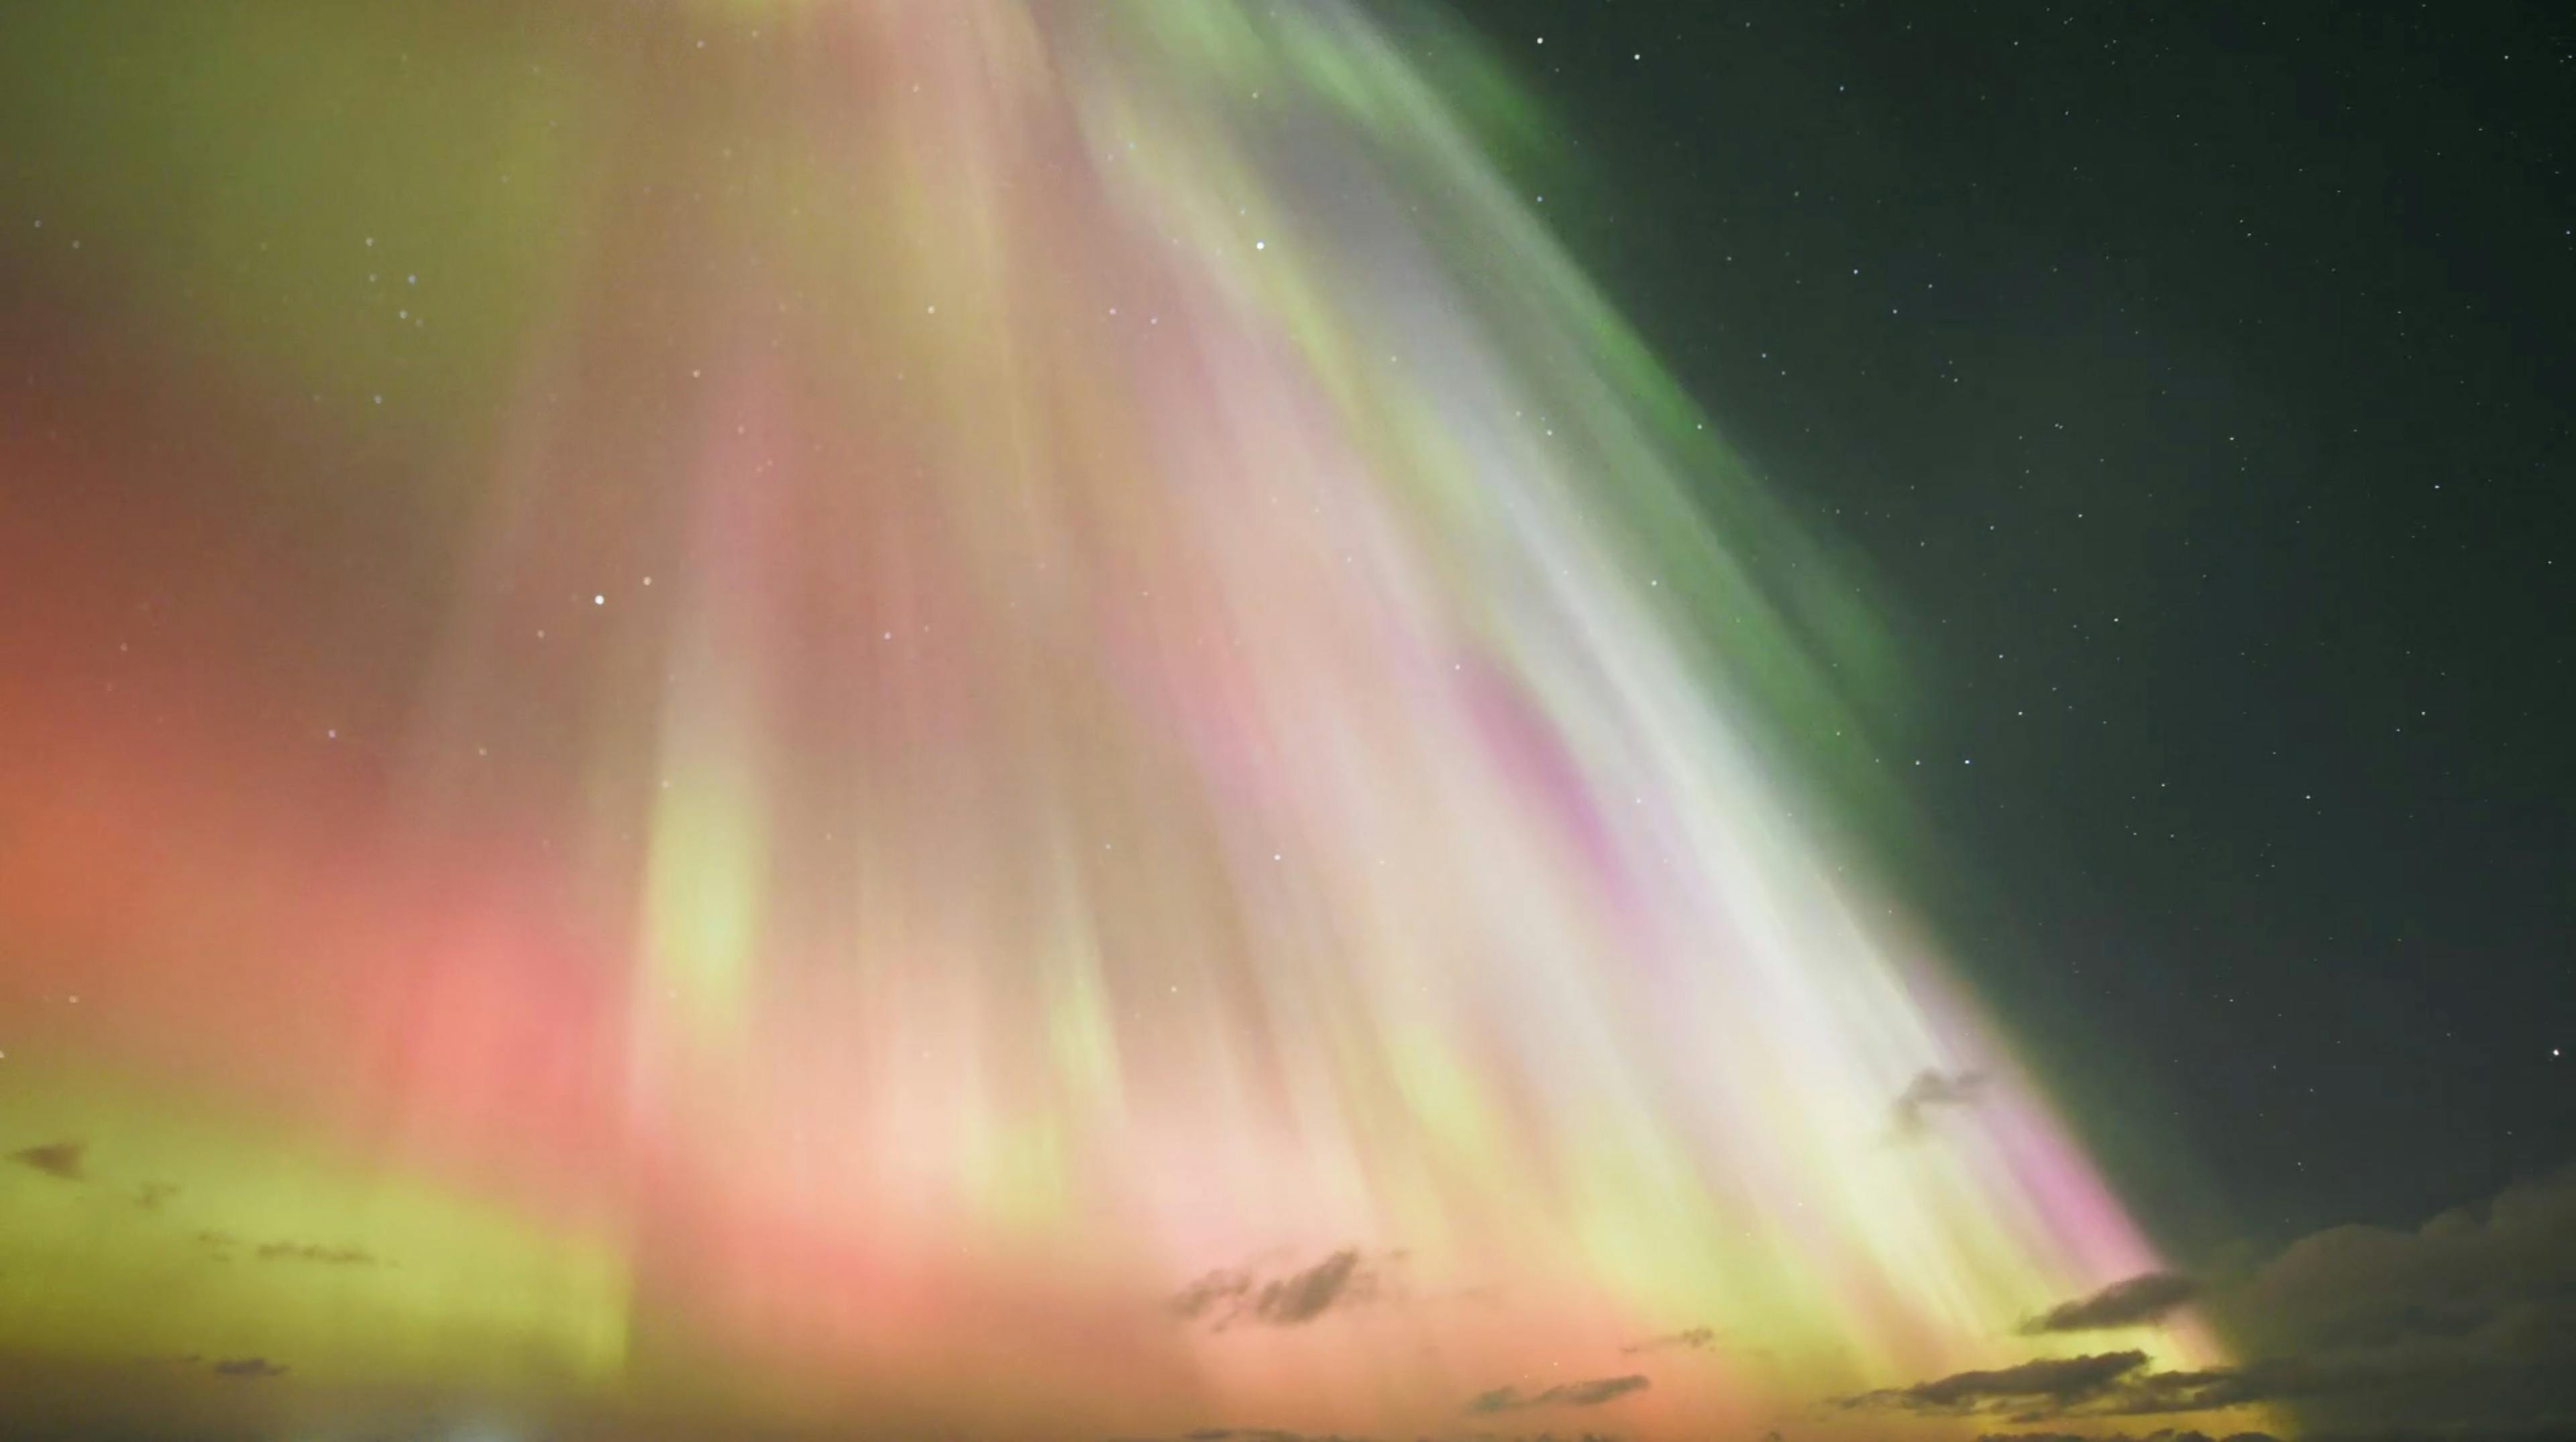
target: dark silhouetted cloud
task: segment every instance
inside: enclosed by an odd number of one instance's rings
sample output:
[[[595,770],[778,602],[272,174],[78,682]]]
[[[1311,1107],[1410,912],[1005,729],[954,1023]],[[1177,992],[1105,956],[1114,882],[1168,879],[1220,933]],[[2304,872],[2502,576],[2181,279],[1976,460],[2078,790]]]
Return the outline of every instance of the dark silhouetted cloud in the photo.
[[[2548,1418],[2560,1437],[2576,1437],[2576,1170],[2511,1186],[2487,1202],[2444,1212],[2415,1230],[2343,1225],[2303,1237],[2245,1276],[2213,1285],[2196,1305],[2251,1359],[2223,1383],[2241,1393],[2293,1399],[2309,1435],[2513,1436]]]
[[[271,1363],[261,1356],[235,1359],[220,1360],[211,1364],[211,1370],[219,1376],[238,1379],[263,1379],[284,1375],[289,1369],[282,1365]]]
[[[1192,1282],[1172,1297],[1167,1304],[1172,1312],[1183,1319],[1195,1321],[1213,1314],[1221,1314],[1238,1307],[1254,1286],[1253,1278],[1243,1271],[1221,1270],[1211,1272]]]
[[[2148,1363],[2144,1351],[2129,1350],[2067,1358],[2038,1359],[2007,1368],[1961,1372],[1899,1389],[1888,1389],[1837,1399],[1847,1409],[1878,1408],[1933,1414],[1951,1414],[1986,1410],[2003,1403],[2016,1408],[2037,1404],[2066,1405],[2104,1393]]]
[[[1916,1076],[1892,1106],[1892,1118],[1895,1130],[1901,1138],[1919,1135],[1928,1123],[1927,1113],[1934,1108],[1971,1106],[1982,1100],[1989,1081],[1983,1073],[1970,1071],[1953,1074],[1927,1069]]]
[[[1476,1395],[1467,1405],[1468,1412],[1486,1413],[1542,1407],[1582,1407],[1602,1405],[1648,1388],[1651,1381],[1640,1373],[1554,1385],[1531,1395],[1509,1385]]]
[[[1344,1248],[1307,1268],[1266,1278],[1240,1268],[1211,1271],[1175,1293],[1165,1304],[1173,1314],[1189,1322],[1205,1321],[1218,1331],[1246,1318],[1263,1325],[1286,1327],[1304,1325],[1334,1310],[1375,1300],[1381,1292],[1381,1272],[1356,1248]]]
[[[1966,1372],[1909,1386],[1836,1399],[1845,1408],[1900,1410],[1926,1416],[1997,1415],[2025,1424],[2069,1418],[2198,1413],[2329,1394],[2348,1384],[2301,1358],[2264,1359],[2240,1366],[2178,1371],[2152,1371],[2143,1352],[2133,1350],[2063,1359],[2041,1359],[2004,1369]]]
[[[2576,1436],[2576,1171],[2510,1187],[2488,1204],[2448,1211],[2417,1230],[2340,1226],[2302,1238],[2250,1272],[2204,1280],[2196,1290],[2143,1277],[2055,1309],[2032,1326],[2052,1332],[2143,1317],[2184,1295],[2238,1346],[2243,1360],[2196,1369],[2156,1370],[2136,1350],[2034,1362],[1838,1399],[1839,1405],[1945,1417],[1990,1417],[2024,1427],[2074,1424],[2082,1430],[2009,1434],[2029,1441],[2141,1442],[2137,1436],[2084,1425],[2113,1418],[2189,1417],[2204,1435],[2219,1436],[2206,1417],[2256,1405],[2281,1407],[2299,1420],[2305,1437],[2349,1442],[2514,1442]],[[2160,1442],[2194,1442],[2199,1433],[2173,1429],[2144,1435]]]
[[[1206,1427],[1180,1434],[1173,1442],[1369,1442],[1369,1439],[1351,1437],[1340,1434],[1311,1434],[1271,1428],[1244,1428]],[[1156,1439],[1110,1439],[1110,1442],[1156,1442]]]
[[[2487,1204],[2452,1209],[2413,1231],[2359,1225],[2334,1227],[2297,1240],[2211,1303],[2231,1329],[2243,1328],[2254,1350],[2277,1352],[2378,1349],[2473,1336],[2502,1324],[2521,1332],[2544,1320],[2567,1321],[2563,1307],[2576,1289],[2576,1170],[2509,1188]]]
[[[1633,1355],[1673,1349],[1692,1350],[1703,1350],[1715,1345],[1717,1335],[1714,1329],[1706,1326],[1697,1326],[1624,1346],[1620,1349],[1623,1354]]]
[[[2219,1438],[2198,1430],[2159,1429],[2139,1436],[2120,1433],[2075,1433],[2055,1432],[1982,1434],[1977,1442],[2281,1442],[2270,1434],[2250,1431],[2234,1432]]]
[[[1373,1439],[1336,1433],[1317,1434],[1270,1428],[1203,1427],[1166,1438],[1113,1437],[1103,1442],[1377,1442]],[[1463,1436],[1447,1435],[1439,1442],[1626,1442],[1619,1434],[1591,1431],[1559,1433],[1552,1431],[1506,1434],[1480,1430]],[[1781,1442],[1776,1432],[1765,1438],[1763,1442]],[[1412,1442],[1435,1442],[1431,1437],[1415,1437]]]
[[[2065,1302],[2026,1322],[2022,1329],[2026,1335],[2115,1329],[2153,1323],[2199,1295],[2199,1284],[2190,1277],[2168,1272],[2151,1272],[2117,1282],[2085,1297]]]
[[[24,1148],[11,1154],[10,1161],[62,1180],[78,1182],[86,1179],[85,1162],[87,1143],[79,1141],[61,1141]]]
[[[1259,1319],[1274,1325],[1298,1325],[1314,1319],[1341,1302],[1364,1300],[1374,1292],[1374,1275],[1363,1270],[1359,1252],[1345,1248],[1305,1271],[1268,1282],[1261,1288],[1254,1310]]]
[[[1634,1392],[1645,1390],[1650,1386],[1649,1379],[1639,1373],[1551,1387],[1536,1399],[1540,1405],[1590,1406],[1603,1404]]]

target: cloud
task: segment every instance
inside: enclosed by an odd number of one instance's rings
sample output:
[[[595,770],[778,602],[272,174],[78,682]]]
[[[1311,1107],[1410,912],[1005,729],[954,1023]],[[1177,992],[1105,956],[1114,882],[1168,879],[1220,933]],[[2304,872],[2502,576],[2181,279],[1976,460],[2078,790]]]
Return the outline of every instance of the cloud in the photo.
[[[2217,1300],[2231,1327],[2244,1326],[2267,1350],[2380,1349],[2432,1340],[2467,1338],[2499,1325],[2534,1321],[2535,1308],[2546,1317],[2576,1289],[2576,1169],[2509,1188],[2486,1205],[2448,1210],[2414,1231],[2358,1225],[2331,1228],[2297,1240]]]
[[[238,1379],[264,1379],[284,1375],[289,1369],[282,1365],[271,1363],[261,1356],[235,1359],[220,1360],[211,1364],[211,1370],[219,1376]]]
[[[1535,1398],[1536,1405],[1592,1406],[1604,1404],[1631,1393],[1647,1389],[1650,1385],[1649,1379],[1640,1373],[1599,1379],[1553,1387]]]
[[[1337,1434],[1310,1434],[1271,1428],[1243,1428],[1205,1427],[1181,1434],[1174,1442],[1366,1442],[1366,1440]],[[1111,1439],[1111,1442],[1150,1442],[1150,1439]]]
[[[1971,1106],[1981,1101],[1988,1086],[1988,1078],[1981,1072],[1967,1071],[1953,1074],[1927,1069],[1917,1075],[1893,1104],[1892,1117],[1895,1130],[1901,1138],[1920,1135],[1928,1123],[1927,1113],[1934,1108]]]
[[[362,1248],[285,1241],[275,1241],[260,1245],[254,1254],[261,1261],[295,1261],[337,1266],[369,1266],[381,1264],[381,1259]]]
[[[1715,1329],[1705,1326],[1697,1326],[1620,1347],[1622,1354],[1633,1355],[1671,1349],[1701,1350],[1714,1346],[1716,1339]]]
[[[2199,1307],[2252,1357],[2238,1386],[2300,1399],[2300,1418],[2310,1432],[2510,1434],[2543,1418],[2557,1419],[2560,1436],[2576,1436],[2576,1169],[2510,1187],[2486,1203],[2447,1211],[2414,1230],[2344,1225],[2304,1236],[2243,1278],[2213,1289]]]
[[[1203,1427],[1169,1439],[1111,1438],[1106,1442],[1372,1442],[1367,1438],[1338,1434],[1312,1434],[1272,1428]],[[1499,1434],[1481,1431],[1462,1437],[1452,1436],[1445,1442],[1625,1442],[1619,1435],[1590,1431],[1560,1434],[1549,1430],[1534,1434]],[[1777,1433],[1767,1435],[1765,1442],[1780,1442]],[[1432,1442],[1427,1438],[1416,1438],[1414,1442]]]
[[[1287,1327],[1304,1325],[1334,1310],[1372,1301],[1381,1293],[1380,1269],[1354,1248],[1344,1248],[1301,1270],[1264,1279],[1247,1270],[1227,1269],[1208,1272],[1167,1299],[1166,1308],[1184,1321],[1209,1321],[1217,1331],[1245,1318],[1268,1326]]]
[[[1211,1272],[1190,1283],[1168,1300],[1167,1307],[1184,1320],[1197,1320],[1213,1312],[1234,1307],[1250,1292],[1254,1282],[1248,1272],[1221,1270]]]
[[[59,1141],[25,1148],[11,1154],[9,1159],[18,1164],[62,1180],[78,1182],[86,1179],[85,1162],[87,1143],[79,1141]]]
[[[1349,1437],[1341,1432],[1287,1432],[1279,1427],[1199,1427],[1176,1437],[1111,1437],[1104,1442],[1374,1442],[1366,1437]],[[1444,1442],[1626,1442],[1613,1432],[1514,1432],[1472,1432],[1461,1437],[1452,1433]],[[1780,1434],[1773,1432],[1765,1437],[1765,1442],[1780,1442]],[[1414,1437],[1414,1442],[1433,1442],[1429,1437]]]
[[[1542,1407],[1585,1407],[1602,1405],[1650,1387],[1650,1380],[1641,1373],[1555,1385],[1535,1394],[1524,1394],[1515,1387],[1500,1387],[1478,1395],[1467,1403],[1467,1411],[1486,1413]]]
[[[2457,1426],[2374,1428],[2357,1431],[2309,1431],[2302,1442],[2566,1442],[2576,1435],[2576,1415],[2562,1414],[2519,1421],[2461,1427]]]
[[[2001,1369],[1964,1372],[1908,1386],[1835,1399],[1846,1410],[1895,1410],[1930,1416],[2002,1415],[2023,1424],[2059,1419],[2201,1413],[2334,1393],[2350,1383],[2302,1358],[2270,1358],[2242,1365],[2178,1371],[2153,1371],[2144,1352],[2129,1350],[2067,1358],[2043,1358]]]
[[[2083,1434],[2059,1432],[1982,1434],[1977,1442],[2281,1442],[2270,1434],[2250,1431],[2231,1433],[2220,1439],[2199,1430],[2158,1429],[2137,1437],[2119,1433]]]
[[[1966,1371],[1896,1389],[1888,1389],[1836,1399],[1845,1409],[1888,1409],[1930,1414],[1950,1414],[2038,1405],[2065,1406],[2103,1393],[2148,1364],[2144,1351],[2128,1350],[2068,1358],[2043,1358],[2001,1369]]]
[[[1345,1248],[1305,1271],[1264,1284],[1254,1307],[1259,1319],[1274,1325],[1298,1325],[1312,1320],[1339,1302],[1364,1300],[1374,1292],[1375,1276],[1362,1270],[1359,1252]]]
[[[2154,1323],[2199,1294],[2199,1284],[2190,1277],[2168,1272],[2150,1272],[2112,1284],[2083,1298],[2067,1301],[2026,1322],[2021,1329],[2026,1335],[2115,1329]]]
[[[2025,1326],[2034,1333],[2137,1324],[2187,1300],[2237,1347],[2241,1360],[2196,1369],[2156,1370],[2136,1350],[2036,1361],[1992,1371],[1969,1372],[1835,1400],[1842,1407],[2005,1419],[2022,1424],[2191,1415],[2205,1433],[2219,1435],[2202,1417],[2258,1405],[2273,1407],[2310,1437],[2363,1442],[2459,1442],[2576,1436],[2576,1170],[2509,1188],[2486,1204],[2449,1211],[2412,1230],[2367,1226],[2338,1226],[2299,1239],[2251,1270],[2192,1282],[2153,1273],[2060,1306]],[[2121,1434],[2070,1431],[2019,1436],[2134,1442]],[[2146,1434],[2159,1442],[2196,1442],[2191,1430]]]

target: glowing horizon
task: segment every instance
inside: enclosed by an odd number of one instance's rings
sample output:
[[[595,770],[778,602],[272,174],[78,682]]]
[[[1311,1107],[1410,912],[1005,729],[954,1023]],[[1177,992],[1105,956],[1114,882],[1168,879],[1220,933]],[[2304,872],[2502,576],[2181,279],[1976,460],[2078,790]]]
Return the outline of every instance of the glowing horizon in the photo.
[[[2072,1135],[1794,772],[1879,677],[1855,583],[1775,507],[1585,281],[1403,51],[1354,8],[812,2],[649,10],[597,54],[566,39],[614,10],[431,20],[244,10],[171,64],[182,74],[294,36],[286,113],[374,115],[390,146],[455,147],[440,193],[335,206],[325,181],[382,162],[306,135],[290,187],[214,186],[180,242],[100,182],[79,225],[152,262],[116,302],[157,318],[119,388],[7,402],[0,465],[37,480],[0,536],[6,657],[37,704],[0,713],[2,1151],[52,1147],[0,1178],[0,1349],[88,1378],[162,1369],[227,1413],[322,1428],[385,1397],[473,1397],[501,1418],[674,1419],[1000,1438],[1170,1435],[1207,1425],[1413,1436],[1612,1427],[1637,1438],[1879,1431],[1812,1411],[1822,1399],[2089,1346],[2017,1334],[2023,1319],[2159,1263]],[[2208,1363],[2213,1340],[2184,1324],[2133,1341],[2165,1365]],[[351,62],[401,45],[402,77],[371,101]]]

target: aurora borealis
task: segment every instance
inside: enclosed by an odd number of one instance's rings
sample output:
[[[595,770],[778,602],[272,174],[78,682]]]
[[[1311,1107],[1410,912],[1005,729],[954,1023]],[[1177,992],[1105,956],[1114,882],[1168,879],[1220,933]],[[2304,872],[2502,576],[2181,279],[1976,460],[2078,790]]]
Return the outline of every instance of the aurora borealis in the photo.
[[[1166,1438],[1217,1427],[1392,1437],[1891,1435],[1869,1401],[1929,1378],[2047,1366],[2188,1379],[2233,1354],[2180,1300],[2062,1331],[2032,1321],[2165,1268],[2047,1090],[1879,868],[1871,717],[1905,682],[1867,573],[1744,466],[1494,165],[1486,137],[1531,115],[1504,69],[1422,53],[1355,6],[896,0],[327,7],[274,1],[155,12],[54,5],[8,70],[0,121],[30,137],[8,175],[6,348],[31,379],[0,392],[0,1018],[0,1424],[256,1436]],[[1975,1437],[1968,1413],[1903,1419],[1903,1436]]]

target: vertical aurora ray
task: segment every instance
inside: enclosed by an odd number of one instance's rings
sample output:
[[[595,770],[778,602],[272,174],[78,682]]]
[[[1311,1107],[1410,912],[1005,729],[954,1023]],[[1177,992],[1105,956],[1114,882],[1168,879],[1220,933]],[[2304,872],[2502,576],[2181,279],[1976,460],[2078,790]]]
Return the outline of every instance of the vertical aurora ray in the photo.
[[[274,1356],[267,1416],[324,1416],[377,1388],[606,1417],[702,1416],[1053,1437],[1233,1424],[1446,1436],[1489,1389],[1637,1372],[1616,1422],[1641,1438],[1768,1424],[1831,1395],[2029,1354],[2018,1319],[2155,1261],[2050,1109],[1813,812],[1787,758],[1857,726],[1838,699],[1881,683],[1853,589],[1731,462],[1389,41],[1349,7],[816,3],[458,9],[382,96],[344,96],[340,78],[404,38],[280,5],[194,21],[204,65],[286,32],[316,58],[278,110],[212,103],[212,153],[263,147],[322,90],[356,149],[430,145],[413,127],[479,106],[446,171],[474,221],[363,189],[243,197],[188,253],[108,180],[18,173],[97,235],[77,261],[19,237],[0,261],[65,298],[10,338],[32,352],[88,325],[119,335],[0,410],[9,499],[0,636],[22,685],[0,728],[0,938],[10,949],[0,1145],[78,1140],[78,1165],[0,1175],[0,1350],[59,1366],[138,1367],[120,1318],[152,1308],[151,1356]],[[1898,1136],[1891,1105],[1924,1072],[1988,1077],[1982,1099]],[[296,229],[304,287],[258,268],[269,231]],[[362,304],[263,306],[367,274]],[[1624,1347],[1704,1327],[1716,1344],[1642,1356]],[[2142,1343],[2177,1363],[2211,1354],[2183,1328]],[[38,96],[14,122],[41,136],[73,112]],[[207,159],[153,149],[163,184]],[[151,61],[215,84],[182,46]]]

